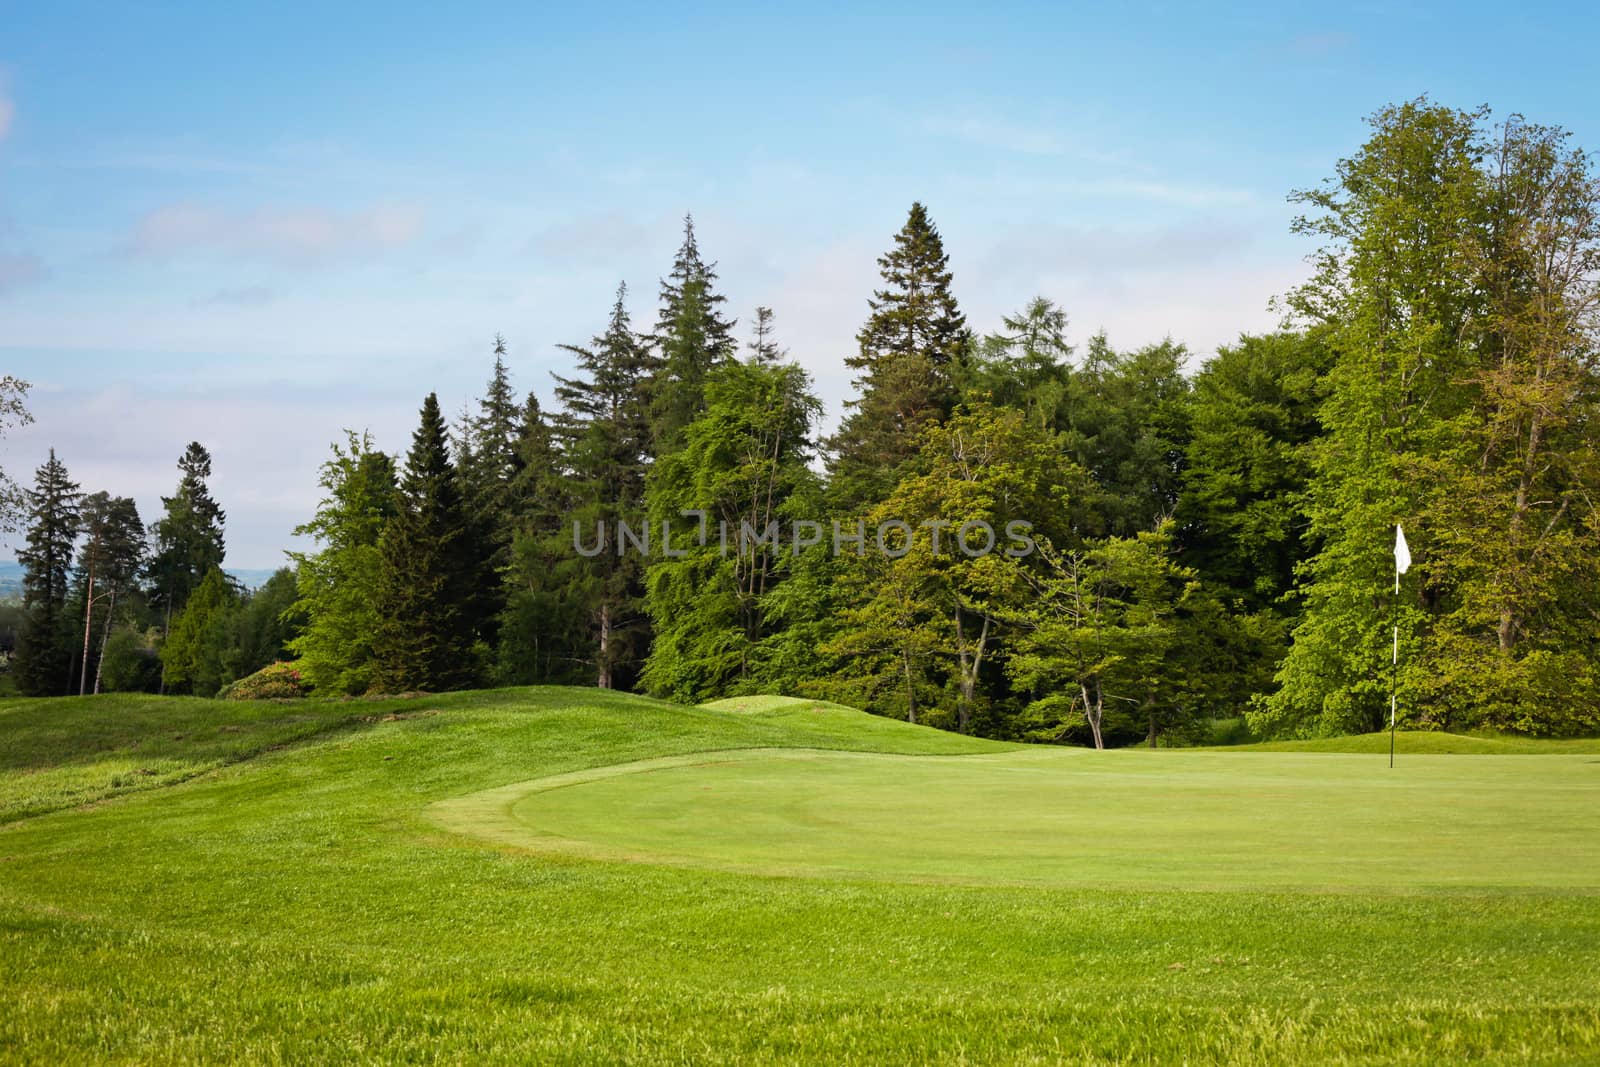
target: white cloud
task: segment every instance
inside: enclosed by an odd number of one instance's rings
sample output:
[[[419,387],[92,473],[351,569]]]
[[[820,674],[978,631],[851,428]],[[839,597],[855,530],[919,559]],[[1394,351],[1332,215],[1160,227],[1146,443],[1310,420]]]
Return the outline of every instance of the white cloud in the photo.
[[[363,255],[392,249],[409,243],[422,231],[422,212],[413,206],[387,205],[345,214],[316,208],[264,208],[247,212],[237,212],[188,201],[167,205],[143,216],[121,250],[133,258],[170,259],[198,253],[241,259],[258,258],[303,263]]]

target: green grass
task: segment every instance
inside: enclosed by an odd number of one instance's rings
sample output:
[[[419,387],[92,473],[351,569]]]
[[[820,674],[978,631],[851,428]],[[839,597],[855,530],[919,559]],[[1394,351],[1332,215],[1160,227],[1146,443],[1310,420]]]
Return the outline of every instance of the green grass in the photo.
[[[36,786],[0,794],[13,819],[0,833],[0,1060],[22,1062],[569,1062],[1600,1063],[1600,815],[1592,750],[1556,746],[1550,758],[1421,756],[1405,736],[1394,773],[1375,754],[1036,750],[976,742],[803,700],[695,710],[594,691],[538,689],[428,697],[397,704],[247,705],[117,698],[0,705],[0,783],[33,777]],[[1361,874],[1368,829],[1392,812],[1412,853]],[[159,749],[190,776],[125,792],[110,777]],[[1225,863],[1218,849],[1277,841],[1267,867]],[[1485,838],[1472,850],[1425,838],[1468,830]],[[522,784],[573,775],[555,790]],[[1030,878],[1029,855],[1054,873]],[[551,847],[557,829],[580,847]],[[619,765],[665,761],[644,774]]]

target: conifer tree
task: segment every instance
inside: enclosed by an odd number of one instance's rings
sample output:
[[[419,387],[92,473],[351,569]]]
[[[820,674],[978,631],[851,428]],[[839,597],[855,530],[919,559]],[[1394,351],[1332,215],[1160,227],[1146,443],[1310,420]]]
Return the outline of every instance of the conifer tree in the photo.
[[[606,330],[587,346],[563,346],[577,358],[578,377],[557,377],[556,394],[564,406],[553,427],[570,476],[571,504],[564,535],[576,538],[575,526],[587,544],[598,537],[603,539],[603,550],[591,557],[568,551],[560,568],[560,577],[570,599],[580,606],[586,621],[596,684],[602,688],[626,687],[648,647],[648,627],[641,607],[643,562],[635,552],[620,552],[616,537],[618,519],[637,529],[643,522],[643,495],[651,438],[645,387],[659,367],[644,340],[633,332],[625,304],[626,286],[619,286]]]
[[[593,679],[580,664],[589,658],[586,614],[570,582],[574,570],[571,528],[567,525],[573,502],[566,469],[551,428],[534,393],[530,390],[522,407],[518,432],[519,471],[513,485],[513,536],[508,567],[503,577],[505,605],[501,613],[495,672],[501,684],[576,684]]]
[[[737,348],[732,332],[735,322],[721,318],[719,307],[726,299],[714,290],[715,269],[700,258],[691,217],[686,216],[684,241],[677,254],[671,274],[662,282],[660,315],[654,339],[661,363],[652,385],[653,452],[659,456],[681,446],[684,428],[705,409],[706,380],[715,368],[733,359]]]
[[[26,494],[29,516],[26,547],[16,553],[24,571],[22,583],[24,617],[17,648],[14,670],[19,691],[27,695],[60,695],[69,691],[72,662],[72,625],[66,609],[74,545],[80,531],[79,488],[51,448],[47,461],[36,471],[34,488]]]
[[[476,414],[465,417],[459,463],[464,506],[469,520],[473,554],[480,565],[476,585],[481,594],[475,610],[475,626],[491,646],[495,640],[499,612],[504,607],[503,574],[510,561],[514,514],[513,487],[522,463],[519,450],[520,414],[505,362],[507,351],[503,337],[496,335],[493,371]]]
[[[212,457],[199,442],[191,442],[177,463],[182,476],[173,497],[163,497],[164,515],[153,526],[157,549],[150,565],[153,596],[168,621],[180,610],[192,591],[210,570],[221,566],[225,555],[224,523],[225,512],[211,496],[207,483],[212,471]]]
[[[377,587],[377,628],[374,636],[372,683],[381,692],[466,688],[477,677],[473,625],[476,567],[456,470],[450,459],[448,436],[436,394],[430,393],[424,402],[400,487],[396,515],[387,523],[380,541],[380,565]]]
[[[706,350],[716,360],[731,358],[738,346],[732,333],[737,321],[723,318],[720,309],[726,298],[716,291],[716,264],[704,262],[699,251],[692,215],[686,214],[684,220],[684,239],[675,256],[672,270],[660,285],[658,322],[654,339],[662,347],[680,323],[687,287],[692,282],[699,282],[701,291],[693,321]]]
[[[858,375],[852,380],[859,393],[848,405],[852,410],[831,442],[835,499],[847,509],[882,499],[894,482],[901,466],[915,455],[923,428],[947,415],[954,402],[971,338],[950,286],[952,278],[942,240],[922,203],[914,203],[892,249],[878,260],[884,285],[869,302],[872,314],[858,335],[859,352],[844,361]]]
[[[80,669],[78,692],[88,691],[88,677],[93,673],[96,693],[100,676],[99,661],[116,619],[118,599],[125,595],[142,566],[146,549],[146,532],[134,500],[99,492],[83,498],[80,510],[85,543],[79,557],[75,582],[77,589],[76,602],[82,613],[75,611],[72,617],[85,620],[78,657]],[[94,636],[97,618],[99,622],[98,645]]]

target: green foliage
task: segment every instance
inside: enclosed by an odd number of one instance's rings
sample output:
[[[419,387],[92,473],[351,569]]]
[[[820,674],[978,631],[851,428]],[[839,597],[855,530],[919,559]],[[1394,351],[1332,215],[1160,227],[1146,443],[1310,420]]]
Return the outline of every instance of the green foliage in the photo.
[[[152,527],[157,545],[148,569],[155,600],[162,605],[168,619],[182,609],[191,593],[210,571],[221,566],[225,555],[225,513],[210,494],[207,482],[212,470],[210,453],[198,442],[191,442],[177,463],[182,476],[174,496],[162,498],[164,514]]]
[[[220,568],[213,568],[196,588],[174,623],[160,651],[165,687],[168,692],[212,696],[233,678],[230,668],[228,633],[230,616],[238,601],[238,595]]]
[[[37,471],[33,490],[27,493],[28,519],[26,546],[16,552],[23,569],[23,606],[25,615],[18,638],[13,670],[18,690],[26,695],[45,696],[66,694],[73,684],[73,627],[67,611],[69,578],[74,545],[80,530],[80,493],[52,448],[46,461]]]
[[[1379,111],[1369,140],[1325,188],[1299,195],[1314,210],[1298,226],[1327,240],[1316,276],[1290,300],[1300,315],[1323,324],[1334,354],[1307,512],[1319,553],[1304,569],[1306,614],[1278,676],[1282,687],[1254,715],[1255,729],[1289,735],[1375,729],[1387,716],[1392,610],[1401,626],[1400,713],[1415,723],[1456,728],[1493,722],[1541,732],[1589,729],[1600,641],[1592,624],[1600,555],[1600,530],[1590,498],[1600,470],[1600,443],[1592,437],[1600,402],[1592,309],[1600,295],[1600,197],[1587,157],[1564,148],[1564,134],[1515,120],[1486,130],[1486,111],[1460,112],[1419,100]],[[1417,563],[1396,604],[1385,594],[1395,523],[1404,525]]]
[[[436,395],[431,393],[425,399],[397,497],[397,508],[380,535],[376,598],[377,623],[372,643],[371,685],[380,692],[434,691],[468,687],[480,673],[474,628],[481,560],[474,554],[478,546],[464,509]]]
[[[99,673],[102,691],[117,693],[156,693],[162,681],[162,667],[156,632],[144,633],[125,627],[113,629],[107,637],[100,663]]]
[[[788,572],[794,542],[755,544],[774,523],[789,531],[793,518],[806,519],[819,500],[817,481],[807,465],[811,456],[810,430],[821,410],[804,371],[795,364],[760,363],[727,362],[713,370],[706,384],[706,411],[685,428],[681,447],[657,460],[647,484],[647,509],[654,531],[673,528],[675,558],[657,558],[648,569],[645,608],[651,615],[655,637],[641,680],[649,693],[695,703],[764,684],[772,628],[766,606]],[[684,517],[684,512],[699,512],[699,520]]]
[[[914,202],[892,249],[878,260],[884,286],[868,301],[872,314],[857,336],[859,351],[845,360],[859,394],[846,404],[851,410],[830,442],[832,489],[839,510],[847,512],[881,501],[894,484],[902,465],[916,455],[925,426],[943,418],[953,405],[972,339],[951,289],[952,278],[942,240],[923,204]]]
[[[322,465],[320,482],[325,494],[313,519],[295,530],[298,535],[311,535],[322,547],[315,553],[293,553],[297,597],[291,611],[305,620],[301,631],[285,643],[285,648],[297,657],[306,680],[320,692],[331,694],[361,694],[372,685],[373,643],[379,624],[378,592],[382,565],[379,541],[396,510],[397,487],[393,461],[384,453],[373,448],[369,435],[348,433],[345,445],[333,444],[333,457]]]
[[[298,665],[292,662],[275,662],[228,684],[216,695],[219,700],[275,700],[304,698],[309,694],[310,688]]]
[[[1188,700],[1186,663],[1176,653],[1182,646],[1181,614],[1200,590],[1193,571],[1173,562],[1170,525],[1130,538],[1111,538],[1084,549],[1062,551],[1044,542],[1040,549],[1047,567],[1033,599],[1018,619],[1026,629],[1009,669],[1018,684],[1042,695],[1027,707],[1023,720],[1033,738],[1057,741],[1086,725],[1096,748],[1105,747],[1109,724],[1142,723],[1152,747],[1162,732],[1193,729],[1197,716]]]
[[[561,536],[590,543],[602,537],[603,549],[591,558],[567,550],[556,574],[564,602],[581,606],[585,658],[592,662],[596,684],[603,689],[631,685],[649,646],[648,620],[642,609],[644,563],[637,554],[618,551],[618,521],[638,524],[643,518],[645,477],[652,437],[646,396],[659,364],[642,338],[633,332],[625,304],[626,286],[619,286],[606,330],[587,347],[565,346],[576,358],[580,375],[571,379],[557,376],[557,395],[564,407],[555,424],[555,435],[568,475],[568,503]]]

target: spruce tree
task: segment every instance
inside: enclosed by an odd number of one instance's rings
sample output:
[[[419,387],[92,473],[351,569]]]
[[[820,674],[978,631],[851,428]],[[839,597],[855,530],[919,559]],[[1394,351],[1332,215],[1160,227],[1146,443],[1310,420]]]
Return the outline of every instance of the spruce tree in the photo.
[[[596,684],[604,689],[629,685],[648,644],[648,627],[641,607],[643,560],[634,552],[619,553],[615,538],[619,519],[636,528],[643,522],[643,488],[650,452],[650,427],[644,387],[658,367],[644,340],[633,332],[625,304],[626,285],[619,287],[606,330],[587,346],[563,346],[577,358],[579,377],[557,377],[557,394],[564,407],[555,423],[555,434],[571,475],[572,509],[564,526],[569,537],[575,524],[588,544],[603,531],[606,548],[591,558],[568,552],[559,575],[570,599],[580,605],[586,619]]]
[[[191,442],[177,463],[182,476],[173,497],[163,497],[164,515],[154,525],[156,552],[150,566],[154,598],[168,621],[181,609],[191,592],[211,569],[221,566],[225,555],[224,523],[225,512],[210,495],[207,481],[212,471],[212,460],[208,451],[198,442]]]
[[[852,409],[831,442],[833,478],[837,503],[847,510],[880,500],[894,484],[901,466],[916,455],[922,429],[946,416],[953,405],[971,339],[950,287],[952,279],[941,238],[922,203],[914,203],[892,249],[878,260],[884,285],[869,302],[872,314],[857,336],[859,352],[844,361],[854,372],[858,396],[847,404]]]
[[[430,393],[424,402],[400,487],[397,511],[382,533],[377,591],[377,628],[374,636],[372,683],[380,692],[466,688],[476,679],[473,626],[476,568],[456,470],[450,459],[447,429],[435,394]]]
[[[500,612],[503,607],[502,577],[510,561],[514,519],[513,486],[521,466],[519,447],[520,412],[505,363],[507,351],[503,337],[495,336],[493,371],[475,415],[465,416],[459,465],[463,499],[471,533],[471,553],[479,565],[475,587],[481,592],[473,612],[474,626],[492,646]]]
[[[723,319],[720,308],[726,299],[714,289],[717,278],[714,262],[708,264],[702,259],[698,246],[692,215],[686,214],[684,220],[684,237],[669,275],[661,281],[658,321],[654,340],[662,347],[679,323],[688,284],[695,281],[701,283],[702,293],[695,316],[696,327],[708,351],[719,359],[731,357],[738,347],[733,335],[736,320]]]
[[[60,695],[69,691],[72,656],[72,626],[66,608],[73,549],[80,529],[79,489],[51,448],[47,461],[37,469],[34,488],[26,494],[29,520],[25,547],[16,553],[24,571],[22,583],[24,616],[14,666],[19,691],[26,695]]]
[[[684,428],[706,409],[705,383],[714,369],[734,359],[737,347],[732,333],[734,322],[722,318],[717,307],[726,299],[714,291],[715,265],[702,262],[695,238],[692,219],[686,216],[684,242],[677,255],[671,275],[662,281],[660,317],[654,339],[661,363],[652,386],[653,451],[660,456],[681,446]]]

